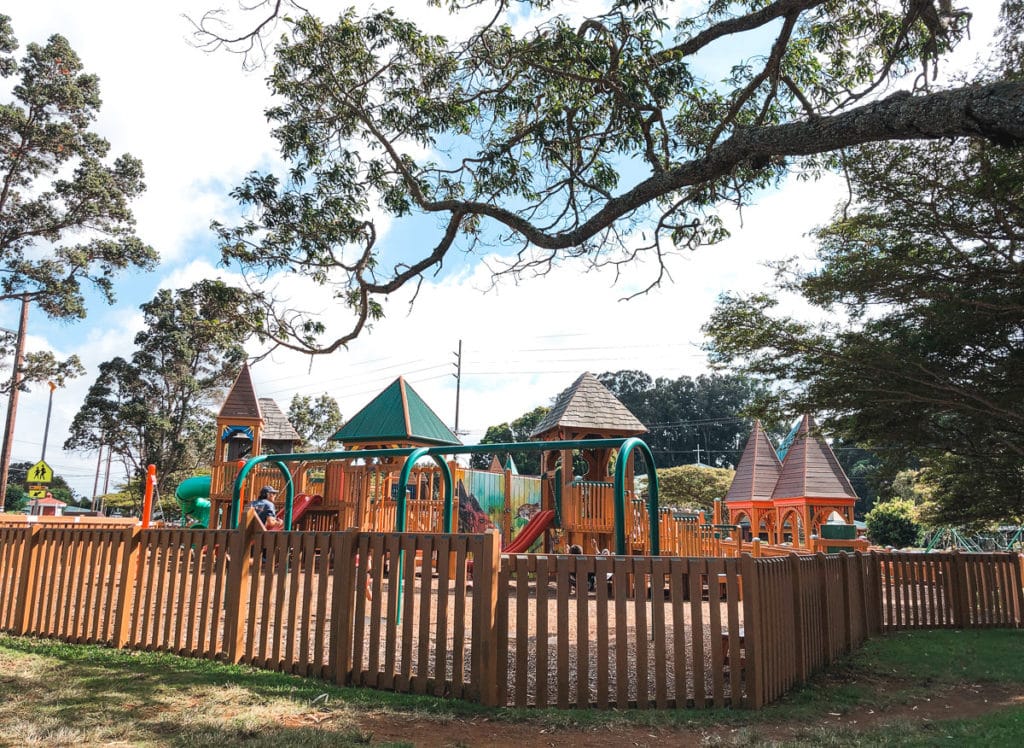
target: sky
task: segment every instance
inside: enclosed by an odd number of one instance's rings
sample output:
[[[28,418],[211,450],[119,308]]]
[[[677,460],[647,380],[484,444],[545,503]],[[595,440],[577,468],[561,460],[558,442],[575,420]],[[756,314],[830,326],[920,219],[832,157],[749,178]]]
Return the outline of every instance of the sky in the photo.
[[[252,365],[252,374],[259,397],[273,397],[285,412],[293,395],[332,395],[349,418],[398,376],[403,376],[450,427],[455,427],[455,352],[462,343],[462,376],[458,426],[463,443],[477,443],[489,426],[509,421],[553,399],[582,373],[640,369],[655,377],[695,376],[708,372],[701,331],[720,293],[763,290],[773,279],[767,262],[793,256],[811,260],[815,247],[807,232],[827,222],[836,204],[845,197],[845,186],[835,177],[813,181],[790,180],[743,211],[723,214],[734,235],[723,243],[672,259],[670,283],[627,302],[623,299],[649,283],[654,267],[639,265],[617,281],[612,275],[569,265],[542,278],[494,283],[480,256],[449,258],[442,275],[426,279],[410,311],[410,294],[400,292],[387,300],[387,317],[345,350],[314,358],[278,351]],[[94,299],[87,319],[73,324],[48,322],[36,309],[30,316],[27,349],[79,355],[88,373],[55,392],[45,460],[82,495],[93,496],[98,455],[61,451],[69,426],[102,362],[132,353],[132,340],[143,324],[139,307],[160,288],[180,288],[207,277],[234,278],[230,270],[220,267],[210,220],[233,221],[239,213],[228,192],[251,170],[280,166],[263,112],[271,102],[265,83],[269,67],[246,72],[235,54],[202,52],[191,44],[188,16],[199,17],[216,0],[167,0],[155,4],[131,0],[21,0],[6,9],[21,47],[59,33],[67,37],[88,71],[99,75],[103,105],[94,129],[111,142],[113,154],[130,153],[143,161],[148,189],[134,205],[139,235],[158,250],[162,259],[155,273],[126,273],[117,280],[117,303],[109,307]],[[44,384],[20,396],[13,450],[14,462],[40,460],[49,392]],[[480,22],[481,13],[453,18],[411,2],[398,7],[433,32],[454,35]],[[313,301],[323,296],[293,277],[276,278],[278,290]],[[395,228],[379,239],[395,248],[415,245],[417,236]],[[975,28],[993,28],[996,3],[978,3]],[[0,327],[17,327],[17,304],[0,304]],[[303,4],[329,18],[344,5],[315,0]],[[321,307],[330,325],[338,316],[326,300]],[[111,488],[124,477],[115,467],[110,477]],[[596,3],[583,1],[570,7],[577,13]],[[958,54],[965,62],[978,50],[968,47]],[[263,352],[254,342],[249,351],[254,357]]]

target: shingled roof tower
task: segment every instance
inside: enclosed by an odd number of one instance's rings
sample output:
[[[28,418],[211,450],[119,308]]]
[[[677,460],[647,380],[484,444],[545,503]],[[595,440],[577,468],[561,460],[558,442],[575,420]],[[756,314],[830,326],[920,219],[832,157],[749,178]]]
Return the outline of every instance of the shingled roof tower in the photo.
[[[585,372],[557,397],[554,405],[545,417],[533,430],[530,437],[544,441],[611,438],[635,436],[647,432],[646,428],[591,372]],[[553,450],[542,453],[542,473],[553,479],[560,466],[562,509],[567,517],[579,512],[577,505],[582,496],[581,491],[610,493],[610,468],[612,456],[617,450],[609,448],[592,448],[579,451],[578,455],[586,464],[585,474],[576,480],[573,473],[574,458],[573,450]],[[544,480],[542,484],[542,509],[556,509],[554,480]],[[612,544],[611,532],[595,536],[595,541],[606,548]],[[567,543],[582,543],[583,535],[567,530],[565,539]],[[626,485],[632,487],[634,472],[633,460],[629,460],[626,470]]]
[[[264,421],[247,362],[242,367],[225,400],[218,414],[217,425],[219,438],[216,449],[215,463],[234,461],[247,455],[260,453]]]
[[[736,469],[736,473],[725,499],[731,505],[735,502],[770,501],[782,470],[782,465],[759,420],[755,420],[753,428]]]
[[[568,388],[559,395],[554,405],[546,416],[533,430],[529,437],[545,440],[595,438],[605,438],[640,435],[648,430],[591,372],[585,372]]]
[[[834,511],[851,524],[857,496],[835,455],[820,433],[810,415],[805,415],[787,438],[787,451],[781,464],[760,423],[756,422],[739,463],[734,480],[725,498],[732,522],[737,524],[746,518],[755,537],[759,535],[774,543],[787,539],[798,545],[808,545],[810,535],[820,535],[821,526]]]

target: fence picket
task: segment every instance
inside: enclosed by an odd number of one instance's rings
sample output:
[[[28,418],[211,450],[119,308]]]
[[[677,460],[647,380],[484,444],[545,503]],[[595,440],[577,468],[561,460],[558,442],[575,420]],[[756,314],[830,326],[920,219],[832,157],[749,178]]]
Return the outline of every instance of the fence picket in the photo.
[[[449,576],[450,564],[450,542],[448,536],[438,535],[436,544],[438,591],[436,609],[436,623],[434,630],[436,639],[435,646],[434,669],[434,695],[440,697],[445,695],[447,683],[448,639],[448,603],[450,584]],[[507,664],[507,658],[502,658]],[[496,684],[501,679],[495,679]]]
[[[589,592],[591,575],[595,574],[594,558],[586,557],[576,557],[574,561],[577,570],[576,603],[576,624],[577,636],[576,659],[577,665],[575,702],[578,708],[588,708],[590,704],[590,655],[589,646],[590,642],[589,631]]]
[[[609,621],[608,614],[609,590],[609,580],[612,576],[613,562],[609,555],[600,555],[595,560],[596,588],[595,601],[596,635],[596,702],[599,709],[608,709],[610,701],[609,691],[610,679]]]
[[[633,574],[633,600],[635,613],[634,617],[635,623],[634,631],[636,676],[635,680],[637,709],[645,709],[650,707],[648,666],[649,662],[648,651],[647,600],[654,595],[653,583],[649,578],[649,562],[642,557],[630,557]]]
[[[568,616],[570,584],[570,574],[575,574],[575,556],[556,556],[557,579],[556,587],[556,706],[561,709],[569,708],[569,673]],[[580,580],[576,579],[577,586]],[[578,586],[576,590],[579,595]]]
[[[651,622],[655,672],[654,676],[655,692],[655,706],[660,709],[666,709],[668,700],[666,684],[668,644],[666,634],[666,613],[665,598],[668,567],[668,558],[659,557],[651,560]]]
[[[616,675],[616,699],[615,706],[619,709],[627,709],[629,704],[628,647],[627,629],[626,625],[627,617],[627,601],[628,573],[627,558],[620,556],[615,556],[614,563],[615,637]]]
[[[702,582],[707,573],[707,564],[706,559],[690,559],[688,578],[691,615],[690,621],[691,633],[691,671],[693,683],[693,701],[696,708],[704,708],[706,704],[706,699],[704,651],[702,589]]]
[[[396,659],[398,652],[399,600],[400,582],[402,571],[402,566],[399,561],[401,557],[400,536],[393,533],[388,536],[385,553],[387,559],[388,589],[387,601],[388,619],[386,635],[384,676],[379,682],[381,689],[388,689],[393,688],[395,682],[396,666]]]
[[[673,631],[675,690],[674,699],[676,708],[682,708],[688,706],[687,670],[686,659],[686,644],[685,639],[687,627],[684,610],[684,580],[688,574],[690,560],[683,558],[671,558],[670,563],[670,590],[673,626]]]

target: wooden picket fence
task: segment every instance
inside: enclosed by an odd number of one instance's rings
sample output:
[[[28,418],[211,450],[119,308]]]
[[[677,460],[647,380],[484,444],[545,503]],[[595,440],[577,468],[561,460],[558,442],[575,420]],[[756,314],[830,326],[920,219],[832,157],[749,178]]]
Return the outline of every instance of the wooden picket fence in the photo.
[[[375,689],[473,700],[497,706],[611,708],[760,707],[870,638],[887,631],[943,627],[1021,627],[1024,614],[1021,559],[1011,554],[933,554],[885,553],[724,558],[552,555],[501,555],[498,534],[365,533],[360,531],[265,533],[252,518],[242,531],[131,528],[71,528],[53,525],[0,526],[0,629],[13,633],[218,659]]]

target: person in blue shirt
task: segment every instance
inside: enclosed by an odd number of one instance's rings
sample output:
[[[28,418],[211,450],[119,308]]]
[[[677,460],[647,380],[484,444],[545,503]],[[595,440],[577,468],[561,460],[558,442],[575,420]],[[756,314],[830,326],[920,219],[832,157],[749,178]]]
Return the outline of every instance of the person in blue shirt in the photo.
[[[277,489],[272,486],[264,486],[261,490],[256,500],[251,506],[263,524],[269,529],[278,524],[276,507],[272,498],[278,493]]]

